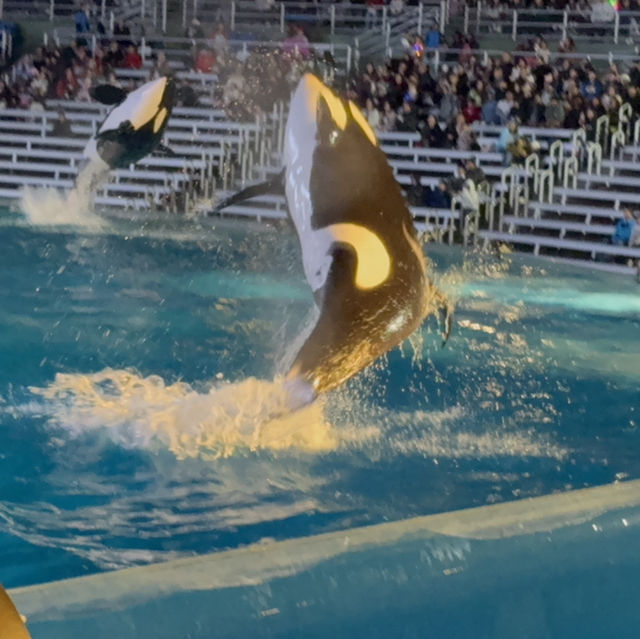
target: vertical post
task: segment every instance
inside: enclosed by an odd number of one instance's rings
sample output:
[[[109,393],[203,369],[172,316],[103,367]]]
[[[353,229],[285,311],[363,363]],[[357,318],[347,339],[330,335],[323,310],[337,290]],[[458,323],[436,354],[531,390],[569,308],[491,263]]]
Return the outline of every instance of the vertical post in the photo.
[[[280,6],[280,30],[283,35],[285,32],[285,3],[281,1]]]
[[[152,17],[154,29],[157,29],[157,12],[158,0],[153,0],[153,15]]]
[[[95,54],[97,46],[97,39],[95,34],[94,33],[91,37],[91,50],[92,56],[95,56]]]
[[[567,39],[568,21],[569,16],[567,11],[566,9],[563,13],[562,39],[565,40]]]
[[[335,21],[336,15],[335,10],[335,6],[333,3],[330,8],[330,31],[331,35],[335,35]]]
[[[417,27],[417,33],[422,36],[423,26],[423,5],[421,1],[418,6]],[[442,10],[442,6],[445,0],[441,0],[441,12]]]
[[[112,11],[110,12],[109,21],[109,30],[112,35],[114,30],[115,19],[114,12]]]
[[[620,20],[620,16],[618,11],[615,12],[614,29],[614,43],[618,45],[619,34]]]
[[[187,21],[188,4],[188,0],[183,0],[182,7],[182,25],[183,29],[186,29]]]
[[[517,33],[518,17],[517,10],[513,11],[512,33],[512,40],[515,42],[517,39]]]
[[[230,30],[233,31],[235,30],[235,25],[236,9],[235,0],[232,0],[231,4],[230,13]]]
[[[469,8],[468,4],[465,3],[464,8],[463,27],[463,31],[465,35],[468,35],[469,31]]]
[[[480,30],[480,25],[482,13],[481,0],[478,0],[477,4],[476,13],[476,18],[475,33],[478,34]]]
[[[143,36],[141,40],[140,52],[143,63],[146,61],[147,51],[146,42],[146,38]]]
[[[49,15],[50,22],[54,20],[55,12],[55,0],[50,0]]]
[[[101,21],[105,22],[104,21],[106,16],[106,0],[102,0],[101,5]]]
[[[436,49],[434,57],[434,64],[435,72],[439,74],[440,55],[440,53],[439,49]]]
[[[382,9],[382,33],[385,33],[386,29],[387,21],[387,7],[385,4]],[[377,20],[377,15],[376,18]]]
[[[193,0],[193,18],[199,19],[198,16],[198,0]]]
[[[4,0],[0,0],[0,21],[3,17],[3,6]]]
[[[167,31],[167,0],[162,0],[162,31],[165,35]]]
[[[439,24],[439,28],[440,32],[444,34],[446,28],[447,20],[447,4],[446,0],[441,0],[440,7]],[[419,8],[422,9],[422,3]],[[422,16],[420,16],[421,20],[422,25]]]
[[[141,19],[143,22],[146,16],[146,11],[145,0],[141,0],[141,4],[140,5],[141,9],[140,13],[141,15]]]
[[[349,76],[351,71],[352,61],[352,51],[351,46],[347,45],[346,58],[346,68],[347,76]]]

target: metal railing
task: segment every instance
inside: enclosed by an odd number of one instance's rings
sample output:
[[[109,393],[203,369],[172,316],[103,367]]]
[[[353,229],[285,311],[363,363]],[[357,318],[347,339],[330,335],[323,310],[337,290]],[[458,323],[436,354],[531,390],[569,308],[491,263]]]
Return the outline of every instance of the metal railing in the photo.
[[[11,57],[13,53],[13,38],[10,32],[6,30],[2,30],[0,33],[0,63],[4,63],[8,61]]]
[[[500,34],[509,35],[514,42],[523,39],[537,35],[543,35],[547,40],[572,38],[576,40],[595,40],[614,43],[636,38],[640,35],[640,11],[616,11],[612,8],[604,12],[594,10],[553,10],[523,9],[515,10],[499,5],[489,4],[480,0],[472,7],[465,5],[463,20],[465,34],[473,33],[479,36],[483,35]]]
[[[78,11],[80,4],[75,0],[0,0],[0,19],[32,17],[47,19],[52,21],[58,18],[67,18],[72,16]],[[89,18],[98,17],[104,20],[109,11],[114,11],[118,14],[122,11],[127,11],[125,7],[110,0],[98,0],[93,4],[89,6]]]
[[[439,48],[432,50],[426,49],[424,53],[425,58],[429,63],[433,72],[439,72],[439,68],[442,64],[457,61],[462,57],[468,58],[474,56],[482,61],[485,66],[490,57],[498,57],[507,52],[514,58],[522,57],[529,59],[540,58],[536,51],[524,51],[518,50],[508,51],[497,49],[473,49],[467,50],[448,48]],[[600,63],[607,65],[614,63],[633,64],[638,58],[638,54],[610,52],[594,54],[590,53],[566,53],[550,52],[546,57],[550,62],[567,59],[576,61],[587,60],[596,66]]]
[[[260,9],[254,0],[233,0],[227,3],[222,3],[217,0],[182,0],[182,23],[184,27],[194,18],[205,23],[212,23],[222,19],[234,30],[270,27],[284,34],[289,24],[299,24],[305,26],[321,26],[327,28],[331,34],[352,34],[356,31],[379,29],[384,32],[387,22],[404,16],[411,15],[416,28],[422,29],[422,17],[429,8],[440,8],[441,0],[424,0],[417,6],[406,6],[401,13],[395,14],[386,6],[366,7],[362,5],[352,5],[336,4],[314,0],[305,2],[285,0],[279,1],[264,9]]]
[[[112,39],[127,41],[136,40],[139,44],[139,51],[144,63],[149,59],[154,52],[163,51],[169,59],[175,58],[183,60],[189,59],[187,65],[192,66],[193,51],[203,47],[212,47],[214,43],[209,39],[163,37],[160,41],[156,38],[121,36]],[[350,74],[354,63],[354,53],[351,45],[344,43],[325,43],[309,42],[308,49],[318,57],[322,57],[325,52],[331,53],[337,65],[337,74]],[[251,41],[230,39],[225,44],[229,52],[239,59],[245,59],[253,52],[263,52],[267,50],[277,50],[283,47],[283,42],[265,41]],[[43,39],[45,44],[52,42],[57,46],[69,44],[76,38],[76,34],[66,30],[54,29],[49,33],[45,33]],[[82,34],[87,41],[90,50],[94,52],[101,41],[106,37],[102,34]],[[148,45],[153,40],[153,46]]]

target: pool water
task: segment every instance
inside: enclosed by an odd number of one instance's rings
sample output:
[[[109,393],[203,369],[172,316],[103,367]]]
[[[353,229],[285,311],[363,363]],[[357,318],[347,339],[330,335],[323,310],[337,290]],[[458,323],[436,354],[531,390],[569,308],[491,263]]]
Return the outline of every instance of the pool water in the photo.
[[[266,539],[285,539],[640,477],[639,445],[640,287],[632,280],[513,255],[499,256],[426,245],[438,282],[457,302],[453,334],[444,350],[433,318],[412,339],[317,404],[285,419],[270,420],[281,399],[281,376],[313,317],[312,297],[305,283],[294,233],[286,226],[274,228],[245,223],[176,220],[111,220],[92,228],[28,226],[20,216],[3,210],[0,222],[0,581],[9,588],[246,545]]]

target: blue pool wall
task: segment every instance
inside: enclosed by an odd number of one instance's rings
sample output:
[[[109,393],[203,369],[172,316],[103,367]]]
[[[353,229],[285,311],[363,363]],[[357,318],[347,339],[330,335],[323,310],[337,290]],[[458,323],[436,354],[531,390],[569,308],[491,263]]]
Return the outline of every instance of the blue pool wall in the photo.
[[[519,639],[637,637],[640,618],[640,481],[608,486],[287,541],[267,543],[243,549],[11,591],[21,612],[28,616],[33,639],[66,639],[78,637],[133,639],[292,638],[421,638],[425,637]]]

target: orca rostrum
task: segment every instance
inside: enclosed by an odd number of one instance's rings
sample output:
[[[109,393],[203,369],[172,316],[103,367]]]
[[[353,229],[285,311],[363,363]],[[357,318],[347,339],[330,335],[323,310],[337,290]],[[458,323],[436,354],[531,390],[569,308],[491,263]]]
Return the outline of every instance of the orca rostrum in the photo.
[[[292,405],[296,407],[341,384],[401,342],[417,329],[428,314],[444,312],[446,342],[451,324],[451,306],[447,299],[432,283],[427,272],[427,263],[416,233],[411,214],[385,154],[380,148],[375,134],[356,105],[339,97],[311,73],[301,78],[291,100],[284,142],[284,168],[281,174],[267,182],[251,186],[220,203],[215,210],[260,194],[285,192],[290,217],[299,237],[305,275],[320,311],[316,324],[298,353],[287,375]]]

